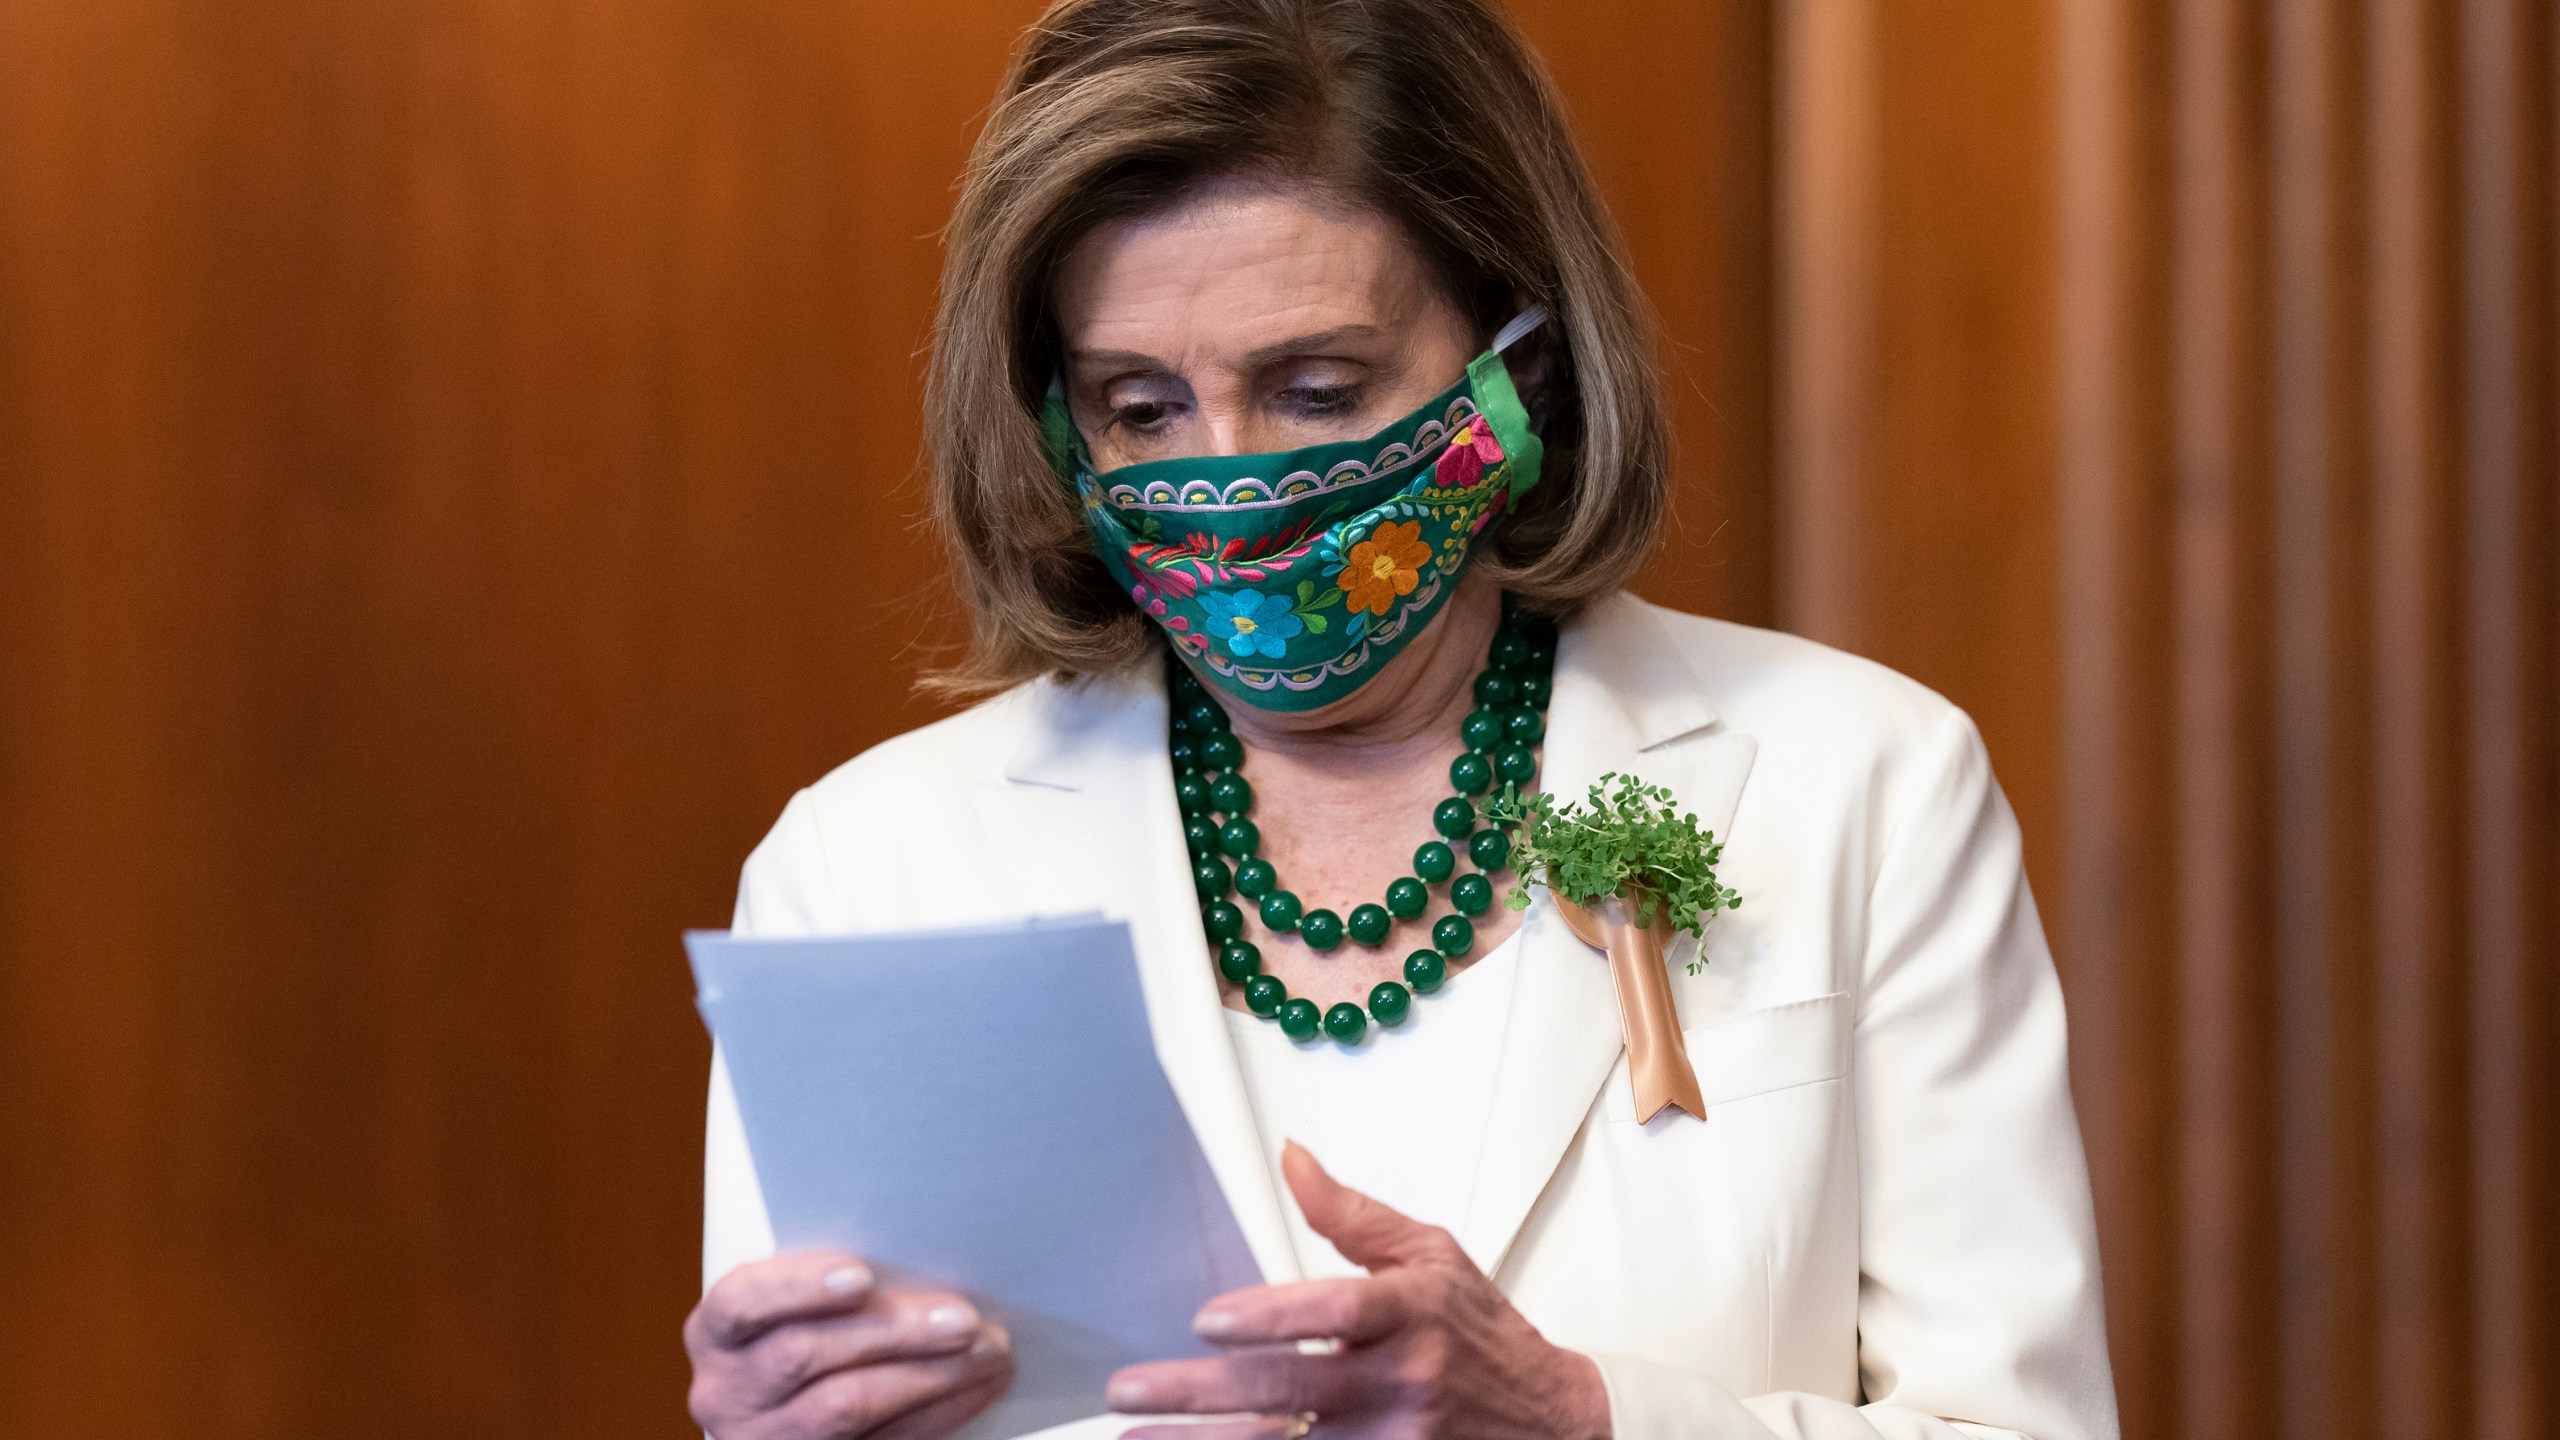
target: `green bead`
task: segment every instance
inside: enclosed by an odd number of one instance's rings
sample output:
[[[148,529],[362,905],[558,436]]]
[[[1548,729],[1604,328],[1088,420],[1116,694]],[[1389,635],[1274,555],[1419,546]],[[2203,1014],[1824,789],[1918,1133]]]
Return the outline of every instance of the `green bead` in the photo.
[[[1217,812],[1231,816],[1240,816],[1250,811],[1253,801],[1253,788],[1242,776],[1229,770],[1211,782],[1210,790],[1212,805]],[[1232,742],[1232,736],[1225,738]]]
[[[1512,702],[1517,697],[1517,685],[1513,676],[1505,672],[1489,670],[1480,674],[1474,682],[1473,693],[1479,705],[1489,708],[1499,708]]]
[[[1380,1025],[1390,1027],[1400,1024],[1410,1012],[1411,993],[1406,986],[1393,981],[1386,981],[1374,986],[1368,997],[1368,1010]],[[1436,963],[1439,959],[1435,952],[1420,952],[1430,955]]]
[[[1466,799],[1454,797],[1440,802],[1433,812],[1433,826],[1440,834],[1453,839],[1467,835],[1475,827],[1476,815],[1474,806]]]
[[[1472,750],[1488,750],[1501,741],[1504,725],[1502,712],[1491,709],[1479,709],[1470,712],[1461,723],[1461,740]]]
[[[1425,882],[1435,884],[1447,879],[1455,868],[1454,854],[1447,844],[1434,840],[1419,847],[1413,857],[1414,872]]]
[[[1468,916],[1480,915],[1490,908],[1494,897],[1493,887],[1489,879],[1481,873],[1470,873],[1453,880],[1450,889],[1450,902],[1455,909]]]
[[[1311,1038],[1318,1032],[1321,1024],[1321,1016],[1317,1006],[1311,1001],[1304,998],[1291,998],[1278,1007],[1277,1018],[1282,1030],[1293,1040],[1305,1040]]]
[[[1537,770],[1535,752],[1526,745],[1506,744],[1497,750],[1494,757],[1494,767],[1498,775],[1505,781],[1515,785],[1527,784],[1535,777]]]
[[[1288,998],[1284,983],[1267,974],[1257,974],[1244,982],[1244,995],[1249,1010],[1256,1015],[1268,1018],[1274,1014]]]
[[[1405,981],[1415,993],[1428,994],[1436,990],[1446,977],[1446,964],[1443,955],[1436,949],[1420,949],[1409,954],[1402,967]]]
[[[1488,873],[1501,871],[1507,865],[1510,851],[1510,840],[1501,830],[1488,828],[1473,835],[1468,842],[1469,859],[1480,870]],[[1237,882],[1240,890],[1243,885],[1243,870],[1239,869]]]
[[[1388,911],[1376,904],[1364,904],[1355,907],[1347,917],[1346,926],[1350,939],[1365,947],[1373,947],[1381,943],[1389,932],[1392,922]]]
[[[1176,664],[1171,669],[1171,692],[1176,701],[1175,712],[1179,715],[1193,703],[1206,697],[1207,692],[1195,676],[1186,668]]]
[[[1419,916],[1428,905],[1429,895],[1427,887],[1419,879],[1409,876],[1397,879],[1388,886],[1385,893],[1385,907],[1395,918],[1410,919]]]
[[[1230,728],[1228,717],[1215,700],[1203,696],[1187,707],[1185,717],[1193,731],[1204,736],[1227,732]]]
[[[1286,933],[1296,928],[1300,922],[1303,902],[1294,893],[1286,890],[1275,890],[1261,897],[1258,908],[1261,921],[1266,928],[1276,933]]]
[[[1471,750],[1459,755],[1450,765],[1449,776],[1452,787],[1462,795],[1470,796],[1481,795],[1490,788],[1493,776],[1493,767],[1485,755],[1477,751]]]
[[[1259,843],[1258,827],[1250,820],[1239,816],[1228,820],[1219,832],[1219,848],[1227,857],[1250,858],[1257,852]]]
[[[1367,1027],[1367,1016],[1360,1006],[1343,1001],[1331,1007],[1323,1015],[1323,1028],[1330,1037],[1344,1045],[1356,1044],[1363,1036]]]
[[[1243,915],[1241,910],[1230,901],[1219,898],[1202,907],[1203,929],[1211,941],[1221,943],[1239,938],[1243,928]]]
[[[1204,814],[1195,814],[1186,818],[1185,825],[1186,843],[1194,859],[1205,858],[1215,853],[1218,829],[1215,823]]]
[[[1237,892],[1250,899],[1258,899],[1269,894],[1277,885],[1276,869],[1266,860],[1254,858],[1245,860],[1237,866],[1234,875],[1234,884]]]
[[[1231,876],[1226,864],[1212,857],[1198,860],[1194,868],[1195,885],[1202,901],[1215,900],[1227,894],[1231,887]]]
[[[1181,809],[1188,814],[1199,814],[1207,812],[1211,801],[1209,784],[1196,773],[1178,777],[1176,784],[1177,799]]]
[[[1232,984],[1243,985],[1259,974],[1261,962],[1258,948],[1249,941],[1231,940],[1221,944],[1217,964],[1221,975]]]
[[[1552,692],[1552,682],[1547,674],[1535,670],[1518,675],[1516,685],[1518,702],[1541,710],[1549,703]]]
[[[1300,936],[1310,947],[1319,951],[1329,951],[1338,947],[1344,937],[1344,922],[1338,914],[1326,908],[1318,908],[1306,912],[1300,919],[1298,927]]]
[[[1505,669],[1516,669],[1527,661],[1531,652],[1528,640],[1517,632],[1507,629],[1497,633],[1488,652],[1491,665]]]
[[[1519,705],[1507,712],[1505,722],[1505,733],[1508,740],[1517,744],[1534,745],[1544,738],[1545,727],[1542,713],[1533,706]]]
[[[1433,927],[1432,936],[1434,946],[1442,955],[1453,958],[1466,954],[1474,945],[1474,926],[1465,916],[1452,914],[1441,918]]]
[[[1243,762],[1243,748],[1241,743],[1231,732],[1218,732],[1201,741],[1198,748],[1201,763],[1204,768],[1218,770],[1231,769]]]
[[[1177,737],[1169,744],[1169,757],[1177,774],[1186,773],[1198,768],[1197,747],[1191,740]]]

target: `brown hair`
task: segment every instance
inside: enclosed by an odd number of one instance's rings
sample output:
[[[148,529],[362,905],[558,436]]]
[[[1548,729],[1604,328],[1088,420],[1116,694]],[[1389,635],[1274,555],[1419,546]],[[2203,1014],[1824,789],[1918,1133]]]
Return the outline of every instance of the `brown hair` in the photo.
[[[1273,172],[1373,208],[1403,227],[1455,301],[1487,335],[1525,295],[1550,309],[1548,384],[1529,400],[1546,450],[1541,481],[1486,535],[1478,563],[1532,607],[1561,616],[1619,587],[1653,544],[1665,508],[1668,434],[1649,316],[1548,81],[1518,36],[1481,0],[1058,0],[1028,31],[969,163],[950,227],[926,403],[934,516],[950,541],[973,632],[967,658],[925,682],[945,694],[983,694],[1045,673],[1086,674],[1124,666],[1148,651],[1148,624],[1094,555],[1078,499],[1052,473],[1040,441],[1036,410],[1060,359],[1049,281],[1063,253],[1098,224],[1158,207],[1202,179],[1240,172]]]

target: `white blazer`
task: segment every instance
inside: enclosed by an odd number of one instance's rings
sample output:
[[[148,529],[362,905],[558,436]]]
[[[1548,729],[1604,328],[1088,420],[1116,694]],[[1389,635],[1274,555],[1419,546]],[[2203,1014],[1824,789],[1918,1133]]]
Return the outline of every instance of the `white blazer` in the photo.
[[[1972,723],[1942,697],[1877,665],[1777,633],[1672,613],[1623,595],[1598,603],[1562,630],[1542,769],[1548,789],[1574,799],[1608,770],[1667,786],[1727,842],[1722,875],[1746,900],[1710,925],[1700,974],[1671,958],[1678,1009],[1710,1113],[1634,1123],[1609,968],[1540,905],[1529,913],[1474,1199],[1457,1239],[1547,1339],[1593,1356],[1606,1380],[1617,1440],[2006,1436],[2090,1440],[2117,1434],[2085,1163],[2066,1082],[2063,1001],[2022,867],[2019,833]],[[949,924],[1102,908],[1131,922],[1156,1050],[1268,1280],[1298,1278],[1279,1182],[1257,1133],[1200,925],[1169,767],[1162,677],[1152,668],[1079,684],[1033,683],[869,751],[796,796],[745,866],[735,923],[742,934],[791,935]],[[705,1282],[774,1248],[724,1071],[715,1057],[707,1147]]]

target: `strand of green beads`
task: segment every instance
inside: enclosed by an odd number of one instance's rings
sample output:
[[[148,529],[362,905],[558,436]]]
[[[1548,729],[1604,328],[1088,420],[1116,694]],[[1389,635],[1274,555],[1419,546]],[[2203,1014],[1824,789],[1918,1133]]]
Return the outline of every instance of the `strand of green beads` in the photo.
[[[1434,808],[1433,825],[1441,836],[1416,850],[1412,873],[1388,885],[1383,903],[1354,906],[1347,918],[1327,909],[1306,910],[1298,896],[1282,887],[1275,868],[1259,856],[1260,833],[1250,818],[1252,788],[1239,772],[1244,752],[1223,709],[1186,668],[1171,661],[1169,749],[1206,932],[1223,978],[1243,989],[1248,1008],[1302,1041],[1322,1032],[1347,1045],[1360,1041],[1371,1019],[1389,1028],[1409,1017],[1413,995],[1431,993],[1446,979],[1447,964],[1474,947],[1473,919],[1493,904],[1495,877],[1507,867],[1511,839],[1500,827],[1477,828],[1478,800],[1496,784],[1525,788],[1534,780],[1551,687],[1556,635],[1551,621],[1510,610],[1473,685],[1477,705],[1460,724],[1463,751],[1450,767],[1454,795]],[[1366,1007],[1343,1001],[1323,1011],[1262,971],[1259,949],[1242,938],[1244,914],[1229,892],[1253,903],[1264,926],[1278,934],[1295,930],[1311,948],[1330,952],[1346,938],[1371,949],[1385,940],[1395,920],[1417,919],[1429,906],[1430,887],[1446,881],[1453,911],[1432,925],[1432,947],[1411,952],[1402,968],[1404,979],[1373,986]],[[1457,850],[1462,845],[1475,871],[1454,878]]]

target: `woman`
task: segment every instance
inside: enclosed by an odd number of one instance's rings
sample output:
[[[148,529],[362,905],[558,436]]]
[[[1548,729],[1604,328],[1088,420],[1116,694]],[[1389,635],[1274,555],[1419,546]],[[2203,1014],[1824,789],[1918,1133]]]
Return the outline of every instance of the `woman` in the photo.
[[[1101,907],[1131,920],[1159,1054],[1270,1283],[1212,1301],[1198,1322],[1221,1356],[1132,1367],[1111,1389],[1123,1413],[1210,1417],[1218,1434],[1649,1437],[2108,1436],[2115,1431],[2085,1173],[2066,1088],[2060,995],[2022,872],[2017,831],[1967,718],[1913,682],[1801,640],[1651,608],[1620,589],[1656,536],[1667,439],[1642,308],[1544,80],[1481,0],[1062,0],[1033,29],[978,145],[951,228],[930,397],[937,510],[974,623],[972,652],[944,685],[993,699],[864,755],[795,798],[745,869],[736,928],[765,936],[954,923]],[[1008,1342],[961,1297],[885,1289],[856,1256],[775,1255],[724,1076],[714,1064],[703,1302],[687,1324],[696,1417],[718,1438],[948,1435],[1002,1392]],[[1575,797],[1608,771],[1664,787],[1728,843],[1722,878],[1747,898],[1671,976],[1708,1114],[1633,1115],[1609,971],[1540,897],[1520,913],[1489,902],[1515,881],[1466,800],[1504,781]]]

